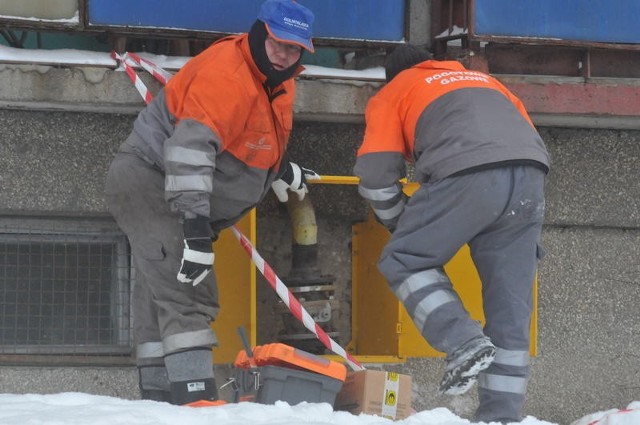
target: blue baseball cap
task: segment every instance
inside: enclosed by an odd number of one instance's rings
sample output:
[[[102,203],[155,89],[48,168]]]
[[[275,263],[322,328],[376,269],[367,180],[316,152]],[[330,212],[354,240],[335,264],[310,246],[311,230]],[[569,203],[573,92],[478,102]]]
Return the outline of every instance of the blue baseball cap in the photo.
[[[272,37],[281,42],[297,44],[312,53],[315,51],[312,41],[312,26],[314,19],[314,14],[307,8],[299,4],[293,0],[267,0],[262,4],[258,19],[266,24],[267,30]]]

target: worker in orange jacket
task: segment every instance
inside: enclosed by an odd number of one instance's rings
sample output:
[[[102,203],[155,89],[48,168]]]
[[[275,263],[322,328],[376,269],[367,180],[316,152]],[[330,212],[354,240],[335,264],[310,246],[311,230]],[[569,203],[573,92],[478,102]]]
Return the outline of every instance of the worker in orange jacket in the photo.
[[[549,166],[549,156],[522,103],[497,80],[484,73],[465,69],[458,61],[434,61],[428,52],[409,45],[398,46],[389,56],[385,66],[387,83],[367,104],[364,140],[358,151],[354,172],[360,178],[359,192],[370,204],[377,218],[393,233],[380,258],[378,267],[426,340],[434,347],[447,355],[445,373],[439,389],[442,394],[463,394],[478,380],[479,405],[473,420],[506,422],[521,421],[529,370],[529,338],[537,260],[542,256],[539,243],[544,213],[544,185]],[[483,286],[483,305],[486,322],[484,328],[469,316],[444,269],[445,265],[464,244],[468,244]],[[407,176],[407,162],[413,163],[419,188],[409,199],[404,193],[399,180]]]
[[[141,397],[181,404],[218,399],[213,369],[212,348],[218,342],[211,326],[219,311],[216,282],[212,270],[214,259],[212,244],[221,230],[234,224],[262,200],[270,189],[285,203],[291,191],[302,200],[306,192],[305,178],[319,178],[315,173],[289,161],[285,155],[292,124],[295,89],[294,79],[302,70],[300,63],[303,49],[314,53],[311,34],[314,15],[310,10],[292,0],[267,0],[262,5],[257,19],[248,33],[222,39],[188,62],[167,84],[135,120],[131,134],[121,146],[109,169],[106,185],[106,199],[109,210],[130,241],[136,270],[133,305],[137,358]]]

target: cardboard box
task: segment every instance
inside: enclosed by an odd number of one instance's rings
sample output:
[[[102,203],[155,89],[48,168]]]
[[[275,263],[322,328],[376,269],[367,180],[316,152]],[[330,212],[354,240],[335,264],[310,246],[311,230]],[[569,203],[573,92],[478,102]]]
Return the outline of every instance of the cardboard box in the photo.
[[[376,415],[392,419],[402,419],[408,417],[412,412],[411,404],[412,398],[411,376],[396,373],[374,370],[364,370],[362,371],[349,372],[340,392],[336,395],[335,409],[348,411],[353,414],[363,413]]]

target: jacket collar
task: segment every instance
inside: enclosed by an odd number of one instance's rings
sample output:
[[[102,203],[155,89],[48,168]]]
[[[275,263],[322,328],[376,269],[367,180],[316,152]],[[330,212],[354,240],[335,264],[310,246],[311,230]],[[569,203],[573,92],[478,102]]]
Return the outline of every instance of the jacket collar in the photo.
[[[416,65],[413,67],[424,69],[437,69],[450,70],[463,71],[467,70],[460,62],[456,61],[447,61],[427,60]]]

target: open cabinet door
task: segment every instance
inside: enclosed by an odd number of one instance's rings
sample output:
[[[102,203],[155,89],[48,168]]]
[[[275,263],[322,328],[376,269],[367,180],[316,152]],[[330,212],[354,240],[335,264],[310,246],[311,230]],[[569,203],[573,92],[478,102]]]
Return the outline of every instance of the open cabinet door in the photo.
[[[352,251],[353,270],[352,283],[352,339],[348,347],[349,351],[361,362],[394,362],[411,357],[435,357],[443,355],[428,344],[421,335],[403,306],[389,288],[384,278],[377,269],[377,262],[381,252],[389,238],[389,232],[370,214],[366,221],[354,224],[353,228]],[[485,320],[482,305],[481,284],[478,274],[471,258],[469,248],[465,245],[459,251],[444,267],[466,308],[473,318],[484,325]],[[534,288],[534,307],[531,326],[531,338],[530,353],[535,356],[537,352],[537,279]],[[405,191],[410,194],[417,188],[411,185],[405,186]]]
[[[225,229],[214,245],[215,259],[214,266],[218,285],[220,310],[217,320],[212,324],[212,328],[216,332],[220,345],[213,350],[214,364],[232,363],[235,359],[238,352],[244,348],[237,332],[238,327],[243,327],[248,335],[249,341],[253,347],[256,343],[256,270],[251,261],[240,245],[230,229]],[[256,239],[256,214],[254,209],[237,224],[238,229],[254,244]]]

